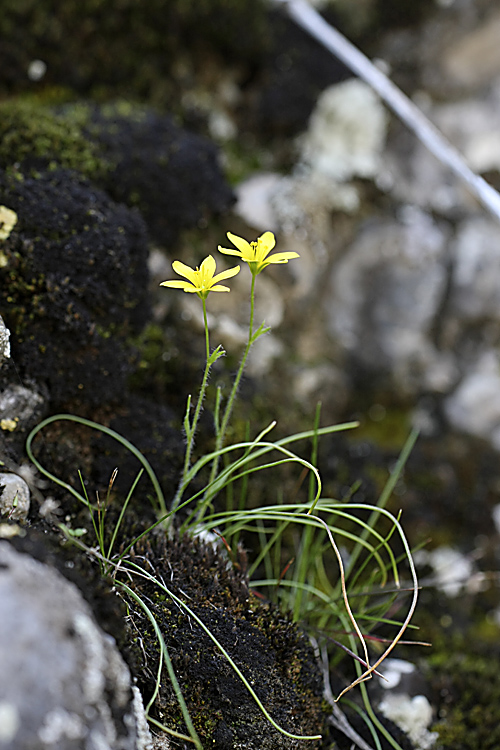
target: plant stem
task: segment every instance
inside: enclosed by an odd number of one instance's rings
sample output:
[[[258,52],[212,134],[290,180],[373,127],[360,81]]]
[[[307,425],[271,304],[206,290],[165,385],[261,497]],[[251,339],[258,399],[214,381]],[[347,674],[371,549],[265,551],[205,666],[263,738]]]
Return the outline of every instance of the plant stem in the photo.
[[[211,366],[209,340],[209,334],[206,307],[206,299],[202,298],[205,334],[206,352],[206,362],[202,381],[194,414],[193,421],[189,424],[189,414],[186,415],[186,447],[183,471],[181,479],[175,496],[172,502],[171,510],[175,510],[179,504],[181,500],[183,492],[186,486],[186,480],[190,467],[192,451],[194,446],[194,439],[208,382],[209,375]]]
[[[209,338],[209,334],[207,317],[206,306],[206,298],[202,298],[203,313],[204,321],[205,336],[206,352],[206,361],[208,365],[210,357]]]
[[[224,413],[219,433],[217,437],[217,445],[216,449],[222,448],[224,441],[228,423],[231,415],[236,395],[250,349],[253,343],[253,329],[255,298],[255,275],[252,274],[250,310],[249,332],[247,344],[236,376],[232,388]]]
[[[250,315],[248,340],[225,408],[221,424],[217,430],[215,451],[219,451],[223,448],[227,428],[232,411],[235,399],[251,346],[254,342],[253,337],[253,332],[255,301],[255,285],[256,275],[252,273],[252,277],[250,299]],[[216,457],[213,462],[209,482],[210,485],[216,478],[219,464],[219,457]],[[206,499],[211,495],[208,489]],[[206,505],[204,502],[201,507],[204,509]],[[199,517],[198,521],[202,520]]]

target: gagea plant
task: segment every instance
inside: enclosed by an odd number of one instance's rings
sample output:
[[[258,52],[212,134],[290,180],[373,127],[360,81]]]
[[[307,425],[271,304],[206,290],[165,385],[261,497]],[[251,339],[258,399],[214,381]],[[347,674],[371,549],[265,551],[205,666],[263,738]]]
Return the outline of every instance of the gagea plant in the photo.
[[[199,296],[202,307],[205,338],[205,363],[200,388],[194,403],[189,394],[184,418],[185,450],[182,473],[169,509],[162,490],[150,465],[137,449],[112,430],[72,415],[56,415],[39,424],[28,438],[27,453],[39,470],[66,488],[89,508],[98,544],[97,555],[104,573],[112,572],[116,586],[140,607],[155,629],[161,651],[157,688],[147,708],[153,707],[164,664],[175,692],[188,734],[182,735],[152,719],[155,725],[202,748],[168,653],[168,634],[160,632],[148,603],[133,593],[130,581],[135,575],[156,583],[162,597],[166,597],[208,634],[273,727],[294,740],[320,740],[321,734],[302,736],[287,731],[276,722],[241,669],[186,600],[169,589],[168,584],[129,559],[128,553],[136,542],[155,528],[171,540],[175,527],[179,533],[219,539],[230,560],[236,558],[239,540],[253,538],[254,557],[248,567],[252,590],[283,608],[312,636],[330,646],[330,658],[336,659],[347,651],[352,657],[357,675],[338,696],[360,684],[367,720],[375,734],[378,730],[396,750],[400,747],[379,722],[370,705],[364,686],[396,646],[410,622],[417,602],[417,580],[409,546],[399,520],[385,508],[417,435],[412,433],[376,505],[323,497],[321,478],[316,463],[318,441],[321,436],[357,427],[355,422],[321,427],[319,407],[311,429],[273,441],[268,437],[276,423],[262,426],[258,434],[227,445],[228,428],[252,344],[270,330],[263,321],[255,325],[255,291],[259,275],[271,265],[279,265],[300,258],[297,252],[273,252],[276,238],[270,231],[251,242],[228,232],[233,248],[218,247],[220,253],[238,258],[250,269],[248,338],[226,401],[217,387],[212,397],[215,439],[212,451],[195,458],[195,438],[203,405],[210,394],[210,369],[225,353],[220,345],[211,349],[207,310],[211,293],[230,293],[230,288],[223,283],[241,272],[240,264],[216,273],[216,259],[210,254],[194,269],[177,260],[171,266],[180,279],[165,280],[161,286]],[[139,458],[154,487],[158,521],[118,551],[117,527],[109,540],[104,537],[105,502],[94,507],[86,497],[42,468],[30,448],[34,437],[44,426],[58,419],[68,419],[99,429],[123,443]],[[301,474],[310,478],[301,501],[289,502],[277,492],[276,503],[255,508],[246,503],[248,486],[256,472],[268,472],[284,465],[296,465]],[[369,650],[366,637],[378,622],[393,631],[390,639],[375,639],[374,657]],[[309,459],[291,449],[295,444],[307,440],[312,447]],[[238,481],[240,497],[236,510],[232,500],[224,505],[224,491],[227,498]],[[402,575],[405,581],[406,613],[399,619]],[[65,526],[63,532],[82,547],[81,535]],[[117,520],[120,525],[137,479]],[[391,544],[393,537],[399,539],[397,556]]]

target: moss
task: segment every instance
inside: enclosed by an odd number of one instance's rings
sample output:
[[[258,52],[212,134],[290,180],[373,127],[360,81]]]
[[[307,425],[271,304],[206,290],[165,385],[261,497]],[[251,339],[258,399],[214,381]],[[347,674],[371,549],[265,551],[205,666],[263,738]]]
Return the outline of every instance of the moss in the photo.
[[[46,76],[37,86],[65,86],[79,93],[103,100],[121,95],[150,102],[178,101],[177,93],[196,72],[202,73],[206,70],[207,60],[220,57],[249,63],[258,60],[266,43],[265,4],[260,0],[168,0],[151,0],[147,3],[130,0],[69,0],[62,5],[54,0],[5,0],[0,18],[0,36],[4,41],[0,55],[4,91],[11,92],[34,88],[25,73],[33,59],[42,59],[47,65]]]
[[[43,171],[53,171],[63,168],[77,171],[104,190],[116,201],[140,210],[154,239],[165,245],[173,244],[181,230],[198,225],[212,215],[226,212],[233,201],[233,194],[226,182],[218,162],[218,152],[214,145],[204,137],[183,130],[176,126],[171,118],[144,107],[121,101],[100,107],[82,104],[72,104],[52,109],[29,101],[11,100],[0,105],[0,166],[22,180],[24,175],[35,177]]]
[[[304,130],[321,91],[327,87],[353,76],[344,64],[320,45],[304,30],[278,8],[270,10],[268,20],[271,39],[270,49],[262,65],[262,77],[255,93],[251,111],[246,113],[247,123],[242,122],[243,129],[250,120],[254,133],[256,129],[266,138],[274,137],[273,149],[283,151],[283,139],[297,134]],[[294,162],[294,156],[290,152],[285,158],[285,162]],[[334,25],[336,20],[335,14],[327,13],[327,20],[332,20]]]
[[[148,398],[153,398],[160,403],[166,403],[177,412],[179,425],[185,412],[187,393],[197,394],[199,388],[204,354],[204,338],[192,336],[192,329],[177,317],[168,320],[161,326],[150,322],[139,335],[130,339],[130,343],[138,353],[138,366],[129,378],[130,388],[136,393]],[[206,439],[210,440],[213,435],[213,425],[210,410],[213,403],[208,399],[201,417],[201,432],[197,437],[198,453],[202,452]],[[208,450],[214,449],[209,445]]]
[[[226,212],[234,200],[232,192],[226,182],[219,164],[217,149],[208,139],[178,127],[172,119],[153,110],[121,103],[92,109],[87,130],[89,136],[98,146],[108,163],[113,164],[113,169],[99,182],[115,200],[138,208],[145,219],[152,237],[166,247],[176,241],[181,230],[205,224],[212,215]]]
[[[381,407],[376,404],[368,408],[365,413],[367,416],[363,418],[355,433],[353,440],[368,440],[375,443],[379,448],[400,451],[406,440],[411,428],[411,409],[395,406]]]
[[[11,100],[0,103],[0,167],[4,169],[16,169],[15,165],[23,164],[28,172],[36,172],[47,168],[51,170],[61,167],[76,170],[93,180],[101,179],[111,166],[100,156],[98,145],[90,141],[83,128],[88,117],[86,107],[75,107],[64,117],[59,116],[49,108],[30,101]]]
[[[53,405],[61,405],[77,394],[80,400],[89,403],[111,403],[119,397],[135,357],[126,344],[128,336],[140,330],[149,314],[147,291],[147,245],[145,227],[140,218],[123,206],[117,206],[104,194],[73,171],[59,170],[40,172],[35,176],[18,172],[14,175],[0,172],[0,202],[16,211],[19,219],[15,229],[4,245],[6,263],[0,270],[0,304],[6,324],[12,333],[12,354],[20,377],[48,386]]]
[[[434,4],[431,0],[419,0],[410,4],[402,6],[398,0],[377,0],[376,5],[376,21],[381,29],[386,29],[393,26],[398,27],[405,27],[414,25],[420,23],[426,15],[432,11]]]
[[[428,669],[431,675],[434,689],[439,697],[439,720],[431,729],[439,733],[439,743],[443,750],[496,750],[500,745],[500,677],[498,667],[500,656],[499,643],[488,645],[462,637],[454,639],[449,648],[431,656],[428,660]]]
[[[233,567],[223,554],[197,540],[175,538],[168,543],[159,535],[135,546],[138,564],[145,565],[177,595],[183,598],[231,655],[275,720],[289,731],[300,734],[320,734],[326,715],[322,697],[322,678],[307,637],[277,608],[257,602],[249,593],[245,572],[246,558],[241,552]],[[239,746],[257,750],[302,747],[301,743],[287,738],[273,729],[225,658],[196,623],[154,585],[137,579],[133,584],[138,594],[149,602],[163,634],[194,724],[204,745],[224,749]],[[152,675],[156,673],[158,647],[152,627],[134,606],[133,622],[143,635],[148,665],[137,677],[147,700],[153,689]],[[164,679],[154,706],[157,718],[170,727],[186,733],[178,705],[169,682]],[[308,743],[311,748],[318,747],[318,743]]]
[[[230,184],[236,186],[247,178],[252,176],[257,173],[266,171],[272,158],[271,154],[258,147],[253,141],[247,142],[243,139],[237,140],[229,140],[223,146],[225,161],[225,170]]]

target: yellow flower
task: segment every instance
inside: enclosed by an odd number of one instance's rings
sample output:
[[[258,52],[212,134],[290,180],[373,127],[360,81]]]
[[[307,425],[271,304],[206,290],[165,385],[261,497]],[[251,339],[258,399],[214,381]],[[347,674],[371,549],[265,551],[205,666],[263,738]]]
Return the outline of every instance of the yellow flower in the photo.
[[[255,241],[249,243],[244,239],[229,232],[227,234],[230,241],[236,246],[237,250],[224,248],[218,245],[218,250],[223,253],[240,257],[243,261],[247,262],[254,277],[270,264],[281,264],[286,263],[291,259],[299,257],[299,254],[295,252],[284,252],[276,253],[268,257],[269,253],[275,247],[276,241],[273,232],[267,231]]]
[[[210,255],[204,259],[199,268],[193,269],[179,261],[174,261],[172,265],[174,271],[179,275],[185,277],[188,281],[175,280],[163,282],[159,285],[181,289],[186,292],[195,293],[202,299],[206,299],[210,291],[221,292],[229,292],[230,288],[218,284],[218,282],[236,275],[240,270],[240,266],[234,267],[220,273],[214,276],[216,268],[216,263],[213,257]]]
[[[4,240],[8,238],[13,228],[17,222],[18,218],[16,212],[12,210],[3,205],[0,205],[0,240]]]

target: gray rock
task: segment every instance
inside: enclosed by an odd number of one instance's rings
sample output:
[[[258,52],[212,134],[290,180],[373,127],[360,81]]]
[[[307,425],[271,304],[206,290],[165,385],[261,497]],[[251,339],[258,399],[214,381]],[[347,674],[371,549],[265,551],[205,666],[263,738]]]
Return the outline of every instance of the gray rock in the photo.
[[[498,223],[483,217],[473,217],[461,223],[457,232],[457,238],[452,247],[452,256],[454,260],[450,298],[452,316],[459,321],[460,325],[473,323],[500,322],[500,256],[498,249],[500,238],[500,228]]]
[[[488,440],[496,449],[500,450],[500,364],[498,356],[493,350],[482,354],[465,375],[457,388],[445,401],[444,406],[447,419],[452,427]]]
[[[137,696],[133,698],[129,671],[122,659],[112,638],[101,631],[76,587],[50,567],[14,550],[8,542],[0,542],[0,671],[0,748],[12,750],[44,750],[146,750],[150,738],[145,733],[143,719],[137,718]]]
[[[494,10],[475,27],[456,28],[453,40],[442,48],[440,62],[442,66],[442,74],[447,78],[449,82],[457,87],[474,90],[491,85],[492,80],[498,79],[500,72],[500,49],[498,42],[500,31],[500,14],[499,10]]]
[[[404,212],[399,223],[386,221],[366,226],[342,258],[333,268],[327,310],[331,335],[369,369],[378,372],[389,372],[404,391],[410,392],[424,388],[444,390],[454,375],[453,361],[447,356],[441,356],[432,343],[430,335],[433,323],[441,305],[447,282],[446,255],[447,232],[428,215],[415,208]]]
[[[343,182],[357,176],[374,179],[380,167],[381,154],[385,141],[387,122],[387,114],[380,100],[371,87],[355,77],[327,88],[321,93],[309,121],[307,132],[300,138],[301,152],[300,158],[304,166],[312,171],[327,175],[335,181]]]
[[[441,326],[441,344],[456,353],[456,359],[460,374],[460,383],[445,400],[445,413],[452,427],[488,440],[495,447],[500,449],[500,364],[497,351],[500,343],[500,258],[498,254],[498,245],[500,230],[497,224],[487,218],[476,216],[464,220],[457,229],[457,236],[451,248],[453,263],[448,302]]]
[[[3,422],[2,429],[14,430],[20,427],[22,428],[32,424],[34,420],[40,417],[42,408],[45,401],[44,397],[35,389],[16,384],[11,384],[2,392],[0,392],[0,418]]]
[[[382,183],[396,200],[413,204],[427,210],[435,211],[455,221],[472,212],[477,212],[477,202],[462,182],[420,142],[404,129],[403,124],[396,124],[389,140],[377,184]],[[496,126],[500,113],[500,83],[491,83],[486,92],[472,92],[469,97],[455,101],[435,101],[426,93],[418,92],[415,97],[415,102],[429,119],[462,155],[470,168],[479,175],[500,169],[500,143]]]
[[[0,515],[7,515],[11,520],[22,521],[26,520],[30,506],[30,493],[28,485],[23,478],[14,473],[1,472],[0,475]]]

